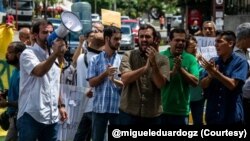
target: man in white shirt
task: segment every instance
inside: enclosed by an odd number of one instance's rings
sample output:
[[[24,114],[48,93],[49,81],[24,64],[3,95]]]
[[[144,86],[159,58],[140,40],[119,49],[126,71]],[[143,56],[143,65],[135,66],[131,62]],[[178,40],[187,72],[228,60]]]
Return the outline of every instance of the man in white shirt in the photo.
[[[35,39],[35,43],[32,47],[28,48],[21,54],[20,61],[20,88],[18,106],[19,109],[17,119],[17,127],[19,134],[19,141],[57,141],[57,135],[59,116],[59,111],[61,116],[61,120],[64,121],[67,119],[67,114],[65,108],[65,106],[59,98],[60,78],[60,69],[55,63],[56,59],[60,56],[65,53],[66,48],[66,44],[64,40],[58,39],[53,42],[53,51],[50,55],[49,52],[50,48],[47,48],[47,39],[49,32],[47,26],[47,21],[43,20],[39,20],[34,24],[32,28],[33,36]]]
[[[104,43],[103,34],[103,28],[104,28],[102,24],[97,24],[93,25],[92,30],[87,33],[86,35],[87,47],[85,48],[85,52],[80,55],[77,59],[76,68],[77,66],[77,86],[80,87],[90,88],[90,90],[85,94],[84,95],[84,105],[85,105],[81,121],[79,125],[76,133],[74,139],[74,141],[82,141],[82,140],[86,141],[90,141],[91,136],[92,122],[93,101],[93,91],[90,87],[88,81],[86,80],[87,70],[89,65],[89,61],[90,61],[92,57],[100,53],[103,49],[104,45],[102,42]]]

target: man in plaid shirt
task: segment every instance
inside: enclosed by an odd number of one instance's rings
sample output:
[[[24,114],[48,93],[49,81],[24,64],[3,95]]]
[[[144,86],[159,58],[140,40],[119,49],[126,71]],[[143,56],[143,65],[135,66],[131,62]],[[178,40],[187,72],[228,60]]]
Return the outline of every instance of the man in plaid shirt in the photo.
[[[94,88],[93,97],[94,98],[93,103],[92,132],[92,141],[103,141],[106,129],[108,122],[112,125],[119,123],[118,117],[120,97],[122,83],[118,78],[118,73],[117,71],[120,65],[121,59],[117,52],[118,47],[120,46],[121,34],[120,29],[114,26],[109,26],[104,29],[104,38],[105,42],[104,51],[97,55],[92,57],[90,61],[88,70],[87,75],[87,79],[89,82],[90,86]]]

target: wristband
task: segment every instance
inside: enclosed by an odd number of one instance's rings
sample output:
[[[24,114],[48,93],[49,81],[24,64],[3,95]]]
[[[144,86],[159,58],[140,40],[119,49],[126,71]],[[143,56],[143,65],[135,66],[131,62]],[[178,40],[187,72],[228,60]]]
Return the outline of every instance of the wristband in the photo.
[[[63,107],[65,108],[65,104],[59,104],[58,107],[59,109]]]

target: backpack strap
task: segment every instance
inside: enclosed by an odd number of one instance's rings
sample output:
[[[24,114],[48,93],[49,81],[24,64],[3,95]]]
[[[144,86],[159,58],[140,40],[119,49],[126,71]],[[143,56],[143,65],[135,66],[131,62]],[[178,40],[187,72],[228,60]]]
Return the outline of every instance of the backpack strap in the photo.
[[[88,63],[87,56],[87,52],[85,52],[84,55],[84,62],[87,69],[88,67]]]

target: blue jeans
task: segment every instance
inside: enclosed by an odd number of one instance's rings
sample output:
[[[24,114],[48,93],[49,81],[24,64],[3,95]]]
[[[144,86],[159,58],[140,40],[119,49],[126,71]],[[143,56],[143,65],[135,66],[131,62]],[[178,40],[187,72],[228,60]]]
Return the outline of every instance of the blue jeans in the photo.
[[[150,126],[157,125],[161,125],[161,118],[160,116],[156,117],[148,118],[136,116],[126,113],[120,110],[119,117],[121,126],[122,125],[143,125],[148,126],[146,125]]]
[[[92,129],[92,141],[104,141],[105,134],[107,127],[109,121],[110,126],[111,125],[119,125],[119,123],[118,114],[108,113],[95,113],[93,112]]]
[[[92,124],[92,112],[86,112],[88,113],[83,113],[83,116],[82,117],[76,133],[74,139],[74,141],[90,141],[91,136]]]
[[[59,126],[58,123],[50,124],[45,124],[37,122],[36,120],[27,113],[23,113],[25,114],[17,120],[17,129],[19,133],[19,136],[18,140],[21,141],[36,141],[38,138],[38,141],[57,141],[57,135]]]
[[[184,125],[188,125],[188,116],[177,115],[163,114],[162,115],[162,125],[165,126],[180,125],[180,126]]]
[[[191,101],[190,103],[190,107],[193,120],[193,125],[203,125],[203,118],[204,104],[205,100],[202,98],[201,100],[195,101]]]

